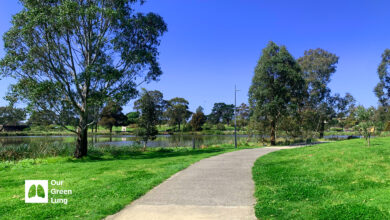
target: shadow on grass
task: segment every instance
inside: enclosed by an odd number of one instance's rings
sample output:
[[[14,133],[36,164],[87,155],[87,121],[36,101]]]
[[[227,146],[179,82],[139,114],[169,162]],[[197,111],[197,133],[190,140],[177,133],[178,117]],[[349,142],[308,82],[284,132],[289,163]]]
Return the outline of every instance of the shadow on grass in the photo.
[[[77,159],[69,158],[70,163],[71,162],[77,163],[90,162],[109,161],[116,160],[139,159],[149,159],[164,158],[181,156],[198,155],[209,153],[216,153],[224,151],[230,148],[209,148],[205,149],[163,149],[144,151],[146,152],[140,151],[116,150],[113,150],[108,152],[90,151],[88,154],[88,156],[81,159]]]

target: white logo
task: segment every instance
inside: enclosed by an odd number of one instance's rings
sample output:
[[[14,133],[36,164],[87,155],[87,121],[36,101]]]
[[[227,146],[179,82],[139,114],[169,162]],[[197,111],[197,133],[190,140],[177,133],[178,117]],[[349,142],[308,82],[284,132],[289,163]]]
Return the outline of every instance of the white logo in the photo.
[[[48,203],[48,180],[25,180],[25,203]]]

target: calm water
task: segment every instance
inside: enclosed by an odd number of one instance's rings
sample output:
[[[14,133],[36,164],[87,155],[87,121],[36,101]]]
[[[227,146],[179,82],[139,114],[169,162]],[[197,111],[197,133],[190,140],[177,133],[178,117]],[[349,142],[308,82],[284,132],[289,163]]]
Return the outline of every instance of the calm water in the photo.
[[[194,135],[196,136],[188,135],[160,135],[154,140],[147,143],[149,147],[193,147],[193,138],[196,148],[202,145],[225,144],[234,144],[234,135]],[[32,143],[51,143],[55,142],[60,143],[73,143],[77,140],[75,136],[11,136],[1,137],[0,135],[0,146],[25,144]],[[138,145],[143,144],[138,142],[136,137],[132,135],[97,135],[95,136],[89,136],[89,143],[92,143],[96,145],[114,145],[118,146],[123,145]],[[248,135],[237,135],[237,142],[244,142],[251,141],[256,142],[258,138],[249,138]],[[325,136],[326,139],[336,140],[337,139],[347,139],[348,135],[332,135],[330,136]]]
[[[188,135],[159,135],[155,140],[148,142],[148,147],[174,147],[193,146],[193,139],[194,139],[196,147],[198,147],[203,144],[205,145],[220,144],[234,144],[234,135],[194,135],[196,136]],[[39,143],[43,142],[48,143],[58,142],[63,143],[73,143],[77,140],[75,136],[10,136],[6,137],[0,137],[0,146],[26,144],[34,142],[35,143]],[[98,135],[89,137],[89,142],[98,145],[133,145],[140,144],[135,136],[131,135],[114,135],[110,136],[106,135]],[[238,135],[237,138],[238,142],[242,142],[247,141],[249,137],[245,135]]]

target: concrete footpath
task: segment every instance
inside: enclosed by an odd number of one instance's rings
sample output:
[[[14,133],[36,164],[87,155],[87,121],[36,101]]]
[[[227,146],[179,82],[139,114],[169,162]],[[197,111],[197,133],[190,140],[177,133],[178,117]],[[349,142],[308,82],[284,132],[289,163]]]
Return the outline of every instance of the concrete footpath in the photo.
[[[267,148],[247,149],[223,154],[202,160],[179,172],[171,177],[167,180],[150,191],[145,195],[132,203],[116,214],[106,218],[109,219],[154,220],[172,220],[201,219],[206,220],[219,219],[223,220],[232,219],[256,219],[254,212],[254,205],[256,201],[254,197],[254,183],[252,179],[252,166],[257,158],[268,153],[282,149],[288,149],[294,147],[265,147]]]

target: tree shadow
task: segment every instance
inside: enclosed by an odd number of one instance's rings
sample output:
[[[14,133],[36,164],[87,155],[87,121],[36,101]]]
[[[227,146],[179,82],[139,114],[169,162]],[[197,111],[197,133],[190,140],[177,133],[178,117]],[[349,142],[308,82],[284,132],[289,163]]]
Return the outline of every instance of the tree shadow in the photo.
[[[137,151],[121,150],[121,149],[106,151],[108,152],[93,151],[89,152],[87,156],[83,158],[79,159],[69,158],[69,162],[77,163],[92,162],[108,161],[119,160],[126,160],[131,159],[135,160],[140,159],[150,159],[165,158],[183,156],[193,156],[212,153],[216,153],[224,151],[229,148],[217,148],[195,149],[167,149],[161,148],[161,149],[142,151],[141,150]]]

